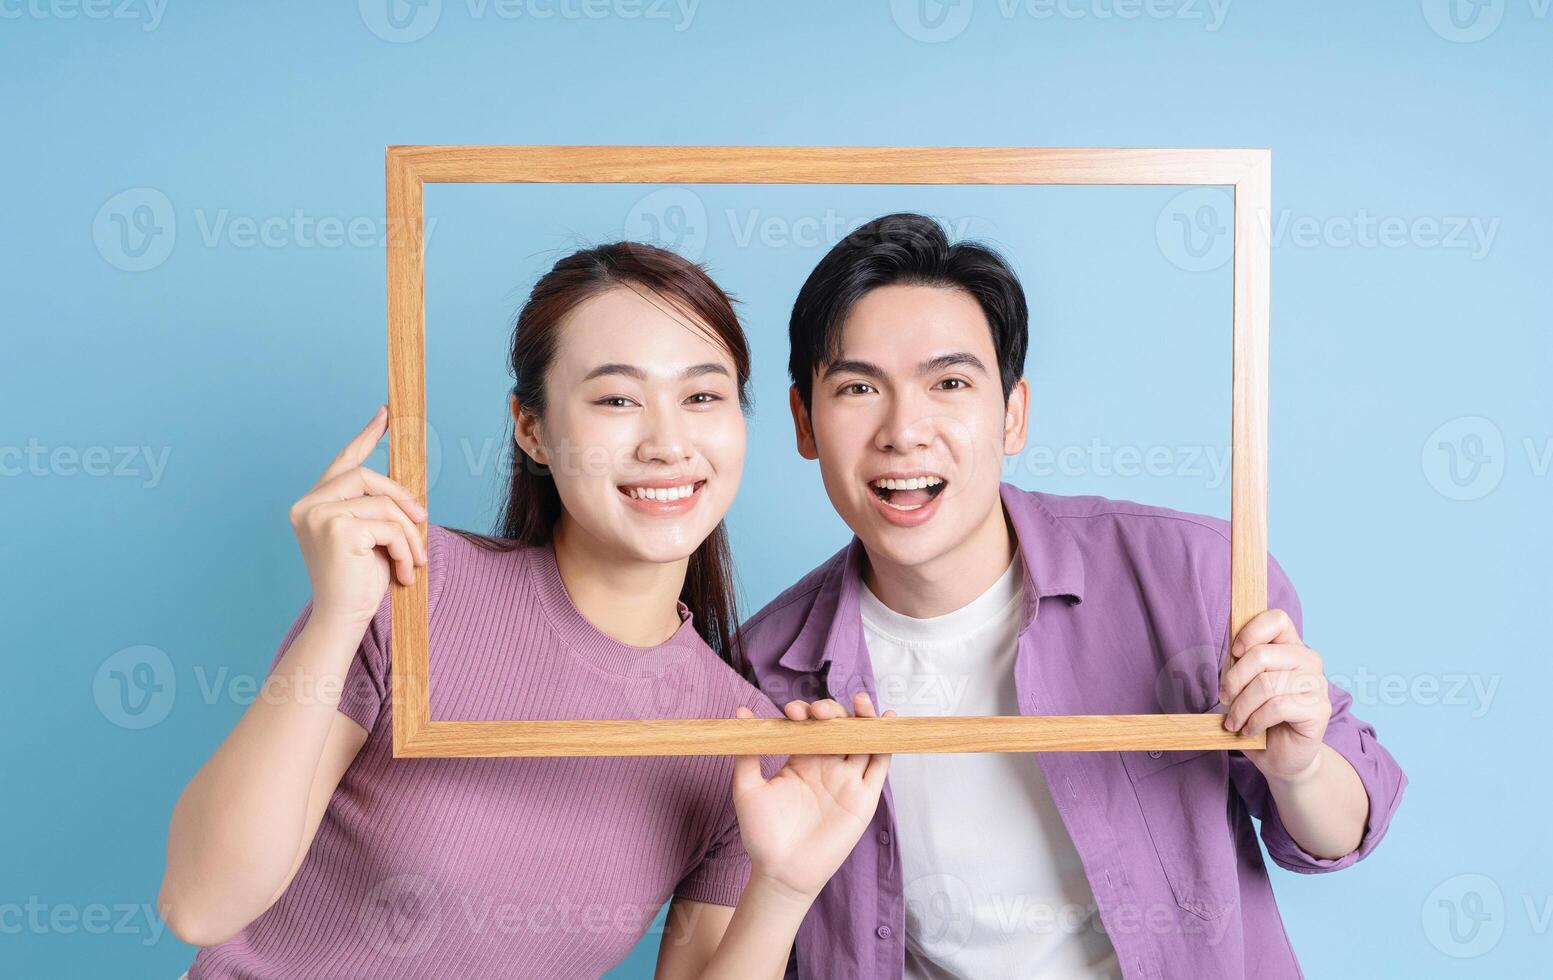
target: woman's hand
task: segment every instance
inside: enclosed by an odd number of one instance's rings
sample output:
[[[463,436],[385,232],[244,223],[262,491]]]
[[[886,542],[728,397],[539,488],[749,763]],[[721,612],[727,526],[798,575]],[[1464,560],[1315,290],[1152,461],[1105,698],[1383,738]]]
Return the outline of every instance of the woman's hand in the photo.
[[[311,490],[292,505],[289,514],[313,585],[313,618],[365,625],[378,610],[389,583],[390,558],[403,585],[415,582],[415,566],[427,564],[426,549],[416,524],[426,519],[427,511],[404,486],[360,464],[368,458],[387,429],[387,406],[380,406],[365,428],[344,447]]]
[[[796,897],[811,901],[845,860],[874,815],[889,765],[889,754],[856,754],[848,755],[793,755],[770,781],[763,779],[757,755],[736,757],[732,793],[744,846],[752,861],[752,872]],[[792,701],[783,708],[789,719],[798,723],[847,716],[846,710],[832,699],[811,703]],[[853,697],[857,717],[877,717],[874,706],[865,692]],[[755,716],[742,706],[736,713],[741,719]]]

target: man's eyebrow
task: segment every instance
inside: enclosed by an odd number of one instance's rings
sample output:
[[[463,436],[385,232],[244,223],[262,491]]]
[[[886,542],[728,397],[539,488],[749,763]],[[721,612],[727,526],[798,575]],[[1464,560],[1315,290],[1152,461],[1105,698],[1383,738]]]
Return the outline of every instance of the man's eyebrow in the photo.
[[[980,359],[970,352],[953,352],[936,356],[920,364],[917,371],[918,376],[935,373],[952,367],[961,366],[987,373],[986,367]],[[885,374],[884,370],[871,362],[855,359],[841,358],[826,366],[822,379],[827,379],[837,373],[856,373],[875,378],[882,378]]]
[[[876,378],[881,378],[885,375],[883,369],[873,363],[861,360],[842,358],[829,363],[826,367],[822,376],[822,380],[841,373],[854,373]]]
[[[988,373],[986,367],[978,357],[968,352],[955,352],[937,356],[925,361],[919,366],[918,374],[922,375],[935,373],[952,367],[961,366],[979,371],[984,374]]]
[[[633,365],[612,362],[599,365],[586,374],[582,381],[587,381],[597,377],[613,375],[625,376],[641,381],[646,381],[646,372]],[[687,379],[713,374],[720,374],[730,376],[726,366],[713,362],[708,362],[691,366],[682,372],[681,376]]]

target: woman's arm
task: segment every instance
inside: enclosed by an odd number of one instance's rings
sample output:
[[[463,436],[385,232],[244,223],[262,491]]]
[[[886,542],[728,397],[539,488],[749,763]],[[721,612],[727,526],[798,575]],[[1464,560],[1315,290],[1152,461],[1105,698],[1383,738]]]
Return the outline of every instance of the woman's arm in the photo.
[[[769,782],[761,776],[758,755],[736,758],[733,790],[741,835],[752,866],[750,878],[735,909],[677,900],[671,906],[655,975],[658,980],[744,980],[761,977],[782,980],[797,931],[818,893],[851,851],[874,815],[889,765],[890,755],[794,755]],[[840,705],[829,699],[811,704],[790,701],[783,710],[793,722],[818,721],[847,715]],[[858,717],[875,717],[875,710],[867,694],[859,692],[853,700]],[[739,708],[738,717],[755,717],[747,708]]]
[[[403,486],[361,466],[387,429],[386,408],[381,408],[367,425],[334,459],[314,487],[291,507],[290,516],[314,589],[307,619],[230,735],[191,780],[175,805],[169,830],[168,859],[158,904],[175,935],[198,946],[223,942],[267,909],[285,890],[307,850],[336,786],[367,737],[364,729],[337,710],[349,669],[390,584],[390,564],[406,586],[414,582],[415,566],[427,564],[426,546],[415,522],[426,520],[425,510]]]
[[[203,947],[223,942],[265,911],[283,893],[300,864],[340,778],[366,739],[366,731],[336,709],[338,700],[320,696],[276,699],[261,697],[251,704],[234,730],[188,784],[174,808],[168,835],[168,858],[158,903],[171,931],[186,942]],[[270,676],[280,681],[273,690],[307,691],[340,686],[318,683],[326,674],[351,657],[359,641],[347,630],[311,618]]]

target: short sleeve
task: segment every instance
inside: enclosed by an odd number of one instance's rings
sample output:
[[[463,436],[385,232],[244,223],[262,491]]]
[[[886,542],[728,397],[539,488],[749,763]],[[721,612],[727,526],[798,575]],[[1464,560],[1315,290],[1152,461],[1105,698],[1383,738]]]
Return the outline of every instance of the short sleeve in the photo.
[[[1303,873],[1323,873],[1347,868],[1372,852],[1384,836],[1399,805],[1407,780],[1399,764],[1378,740],[1374,727],[1351,714],[1352,695],[1328,680],[1332,713],[1322,740],[1344,757],[1354,768],[1364,786],[1369,802],[1369,817],[1358,848],[1339,858],[1319,858],[1301,848],[1280,820],[1265,777],[1246,756],[1237,752],[1230,753],[1230,775],[1251,814],[1261,821],[1261,836],[1273,861],[1288,870]],[[1303,639],[1305,634],[1301,606],[1291,581],[1276,561],[1269,555],[1268,594],[1270,607],[1286,611]],[[1227,637],[1221,655],[1221,665],[1231,638]]]
[[[338,709],[370,733],[377,720],[388,693],[389,630],[391,621],[390,600],[387,593],[366,629],[348,668],[340,689]],[[283,638],[269,666],[272,673],[305,626],[312,611],[312,601],[310,597]]]
[[[725,804],[718,816],[709,846],[696,866],[679,882],[674,891],[675,896],[686,900],[726,906],[736,906],[751,873],[751,863],[742,841],[731,793],[725,785],[723,797]],[[759,718],[781,718],[786,717],[765,696],[753,691],[747,705]],[[785,765],[785,756],[761,756],[761,773],[769,780]]]

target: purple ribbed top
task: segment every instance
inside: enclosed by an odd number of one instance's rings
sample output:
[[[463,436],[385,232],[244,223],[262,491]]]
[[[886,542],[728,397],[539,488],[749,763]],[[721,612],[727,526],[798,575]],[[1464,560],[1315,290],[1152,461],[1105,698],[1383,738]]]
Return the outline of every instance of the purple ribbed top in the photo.
[[[339,708],[370,734],[339,784],[306,857],[284,895],[233,939],[198,952],[189,979],[596,977],[624,957],[671,895],[708,903],[735,905],[750,872],[730,798],[732,759],[726,756],[562,758],[393,759],[389,692],[390,606],[385,596],[350,666]],[[593,627],[572,605],[549,546],[490,553],[440,525],[428,526],[432,716],[440,720],[686,717],[724,718],[744,704],[764,718],[782,714],[702,642],[683,603],[678,633],[650,649],[620,644]],[[309,600],[279,646],[272,668],[307,622]],[[768,778],[781,760],[766,758]]]

